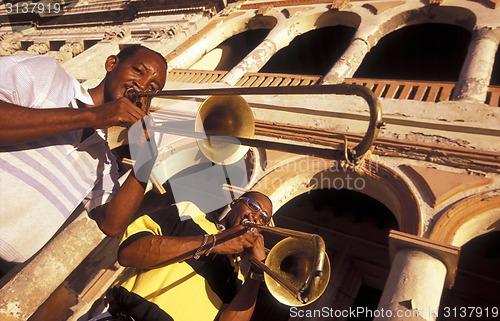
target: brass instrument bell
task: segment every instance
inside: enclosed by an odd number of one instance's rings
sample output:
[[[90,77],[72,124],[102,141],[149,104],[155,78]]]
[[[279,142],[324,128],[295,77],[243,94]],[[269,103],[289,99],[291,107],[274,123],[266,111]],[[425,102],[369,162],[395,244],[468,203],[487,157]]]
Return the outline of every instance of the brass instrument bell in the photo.
[[[247,138],[254,138],[255,126],[253,113],[247,101],[241,95],[219,95],[217,96],[210,96],[203,102],[198,111],[195,122],[195,132],[203,132],[208,135],[232,137]],[[198,146],[203,154],[210,160],[215,163],[225,165],[234,163],[240,159],[247,153],[249,146],[243,146],[237,138],[231,139],[235,142],[219,141],[208,137],[205,139],[197,139]]]
[[[314,274],[315,248],[314,243],[310,241],[291,237],[288,237],[277,243],[271,250],[266,259],[265,263],[270,269],[275,271],[284,278],[288,279],[294,286],[300,289],[302,285],[307,283],[308,279]],[[328,285],[330,277],[330,263],[328,257],[325,252],[325,261],[323,265],[322,270],[317,282],[309,288],[306,294],[308,299],[306,303],[299,301],[296,296],[285,288],[268,274],[265,274],[265,281],[268,288],[272,295],[280,302],[289,306],[301,306],[312,303],[322,295]]]

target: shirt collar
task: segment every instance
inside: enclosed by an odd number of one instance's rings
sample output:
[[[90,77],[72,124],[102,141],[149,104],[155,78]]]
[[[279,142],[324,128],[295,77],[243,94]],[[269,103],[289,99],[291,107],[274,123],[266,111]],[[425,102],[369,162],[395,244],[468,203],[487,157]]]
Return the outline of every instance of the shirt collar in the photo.
[[[75,96],[74,98],[88,105],[94,105],[93,99],[92,98],[88,91],[88,87],[84,85],[79,83],[76,79],[73,79],[73,82],[75,90]]]

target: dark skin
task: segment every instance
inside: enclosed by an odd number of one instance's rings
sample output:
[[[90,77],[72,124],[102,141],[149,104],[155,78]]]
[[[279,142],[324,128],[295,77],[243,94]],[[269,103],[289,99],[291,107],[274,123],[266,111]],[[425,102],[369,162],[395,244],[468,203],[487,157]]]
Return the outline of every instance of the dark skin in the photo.
[[[140,49],[133,55],[122,61],[116,56],[109,56],[105,62],[106,76],[98,86],[89,90],[94,103],[78,109],[69,108],[37,109],[23,107],[8,103],[0,100],[0,146],[12,145],[29,142],[69,131],[81,129],[103,129],[115,126],[129,127],[144,117],[146,113],[124,97],[125,91],[129,88],[139,91],[163,88],[166,80],[166,65],[156,53],[146,49]],[[116,236],[124,231],[142,201],[145,189],[145,184],[137,180],[132,172],[110,202],[93,210],[91,214],[95,219],[99,227],[106,235]]]
[[[183,254],[194,251],[199,248],[204,236],[180,237],[149,235],[138,239],[119,251],[118,258],[121,265],[144,269],[150,269],[165,262],[174,263],[187,259]],[[221,312],[220,320],[250,320],[254,309],[260,282],[248,278],[244,284],[230,304]],[[218,254],[239,254],[244,258],[249,255],[253,255],[260,260],[265,259],[264,238],[258,231],[247,232],[226,242],[218,243],[211,252]],[[256,224],[267,224],[262,219],[259,213],[251,210],[244,202],[236,200],[232,204],[232,208],[221,223],[227,228],[224,232],[217,234],[218,240],[244,229],[240,223],[245,218]],[[272,213],[272,205],[266,197],[259,193],[252,193],[250,197],[259,203],[261,207],[268,213]]]

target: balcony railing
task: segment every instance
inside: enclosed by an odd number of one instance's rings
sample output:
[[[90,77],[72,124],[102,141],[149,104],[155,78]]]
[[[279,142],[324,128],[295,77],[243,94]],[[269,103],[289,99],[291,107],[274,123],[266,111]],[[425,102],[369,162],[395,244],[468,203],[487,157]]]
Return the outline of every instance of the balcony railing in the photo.
[[[349,83],[362,85],[367,87],[373,91],[377,97],[384,98],[412,100],[430,102],[449,101],[456,84],[451,82],[440,82],[378,79],[356,78],[349,78],[344,80],[344,83]],[[283,74],[261,73],[246,73],[238,82],[235,86],[248,87],[291,86],[304,86],[317,84],[320,80],[322,76],[312,75],[299,75]],[[224,77],[227,72],[223,71],[190,70],[184,69],[175,69],[170,72],[168,79],[170,81],[192,83],[215,83],[220,81]],[[485,103],[493,107],[500,107],[500,86],[489,86]]]

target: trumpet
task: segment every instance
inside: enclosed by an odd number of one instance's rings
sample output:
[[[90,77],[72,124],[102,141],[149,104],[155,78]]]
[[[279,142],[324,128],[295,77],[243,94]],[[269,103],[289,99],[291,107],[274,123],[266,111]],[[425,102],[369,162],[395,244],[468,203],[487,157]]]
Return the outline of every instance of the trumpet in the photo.
[[[253,256],[248,257],[251,263],[262,269],[265,273],[264,279],[267,286],[272,295],[283,304],[291,306],[303,306],[312,303],[322,295],[328,284],[330,277],[330,264],[323,239],[318,235],[277,227],[271,227],[253,223],[246,218],[240,223],[248,229],[255,228],[283,236],[289,236],[276,244],[270,251],[266,259],[265,264]]]

